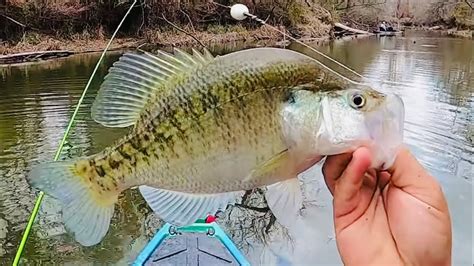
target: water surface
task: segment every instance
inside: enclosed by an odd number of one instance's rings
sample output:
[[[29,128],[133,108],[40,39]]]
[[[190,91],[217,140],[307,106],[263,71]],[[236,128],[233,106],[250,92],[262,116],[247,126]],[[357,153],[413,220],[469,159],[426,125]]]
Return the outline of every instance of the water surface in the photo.
[[[473,146],[474,128],[472,124],[474,76],[474,41],[408,33],[405,37],[361,39],[349,42],[338,42],[319,48],[372,80],[380,90],[397,92],[403,98],[406,108],[405,141],[419,159],[441,183],[447,195],[453,220],[455,265],[471,265],[472,243]],[[35,194],[25,181],[25,175],[33,165],[52,159],[76,103],[98,58],[98,54],[86,54],[37,64],[0,68],[0,265],[9,264],[12,260],[35,199]],[[271,215],[262,207],[260,211],[228,209],[222,224],[253,263],[309,263],[340,264],[333,236],[331,214],[331,199],[321,179],[319,165],[301,176],[308,205],[305,221],[289,230],[294,248],[289,247],[286,233],[277,226],[272,226]],[[76,244],[64,231],[55,200],[46,197],[23,257],[26,264],[75,262],[82,264],[128,264],[162,223],[149,210],[139,194],[132,189],[122,195],[112,222],[111,230],[102,243],[94,247],[84,248]],[[110,65],[118,58],[119,54],[110,54],[96,77],[77,118],[62,158],[97,152],[124,134],[126,130],[104,128],[90,119],[90,107],[102,79]],[[219,54],[239,49],[243,46],[213,47]],[[253,206],[259,207],[261,197],[258,193],[248,198]],[[308,49],[296,44],[289,48],[312,54]],[[261,240],[266,239],[273,249],[262,249]],[[270,236],[261,233],[268,227]]]

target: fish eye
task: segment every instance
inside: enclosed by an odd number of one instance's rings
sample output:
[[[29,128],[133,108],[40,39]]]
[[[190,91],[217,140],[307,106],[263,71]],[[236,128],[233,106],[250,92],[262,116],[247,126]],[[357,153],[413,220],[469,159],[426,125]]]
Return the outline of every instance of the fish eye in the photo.
[[[366,102],[366,101],[363,95],[356,93],[351,96],[350,105],[355,109],[360,109],[364,107]]]

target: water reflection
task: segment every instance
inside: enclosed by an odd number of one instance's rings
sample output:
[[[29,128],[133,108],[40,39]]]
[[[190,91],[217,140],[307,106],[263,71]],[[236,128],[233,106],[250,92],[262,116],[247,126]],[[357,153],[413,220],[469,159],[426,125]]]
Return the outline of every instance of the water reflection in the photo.
[[[454,261],[461,263],[469,260],[472,249],[472,214],[473,128],[472,123],[474,75],[474,56],[473,41],[442,38],[419,37],[409,34],[402,38],[367,39],[333,44],[318,48],[371,79],[396,82],[375,83],[384,91],[393,91],[401,95],[406,105],[406,141],[413,149],[418,157],[442,183],[448,195],[454,226]],[[0,265],[11,261],[33,205],[35,196],[26,183],[25,176],[32,165],[51,160],[77,101],[98,57],[98,54],[87,54],[53,61],[46,63],[0,69],[0,177]],[[320,170],[317,166],[301,176],[306,198],[305,220],[295,221],[295,227],[287,231],[278,226],[265,208],[261,194],[255,193],[248,199],[250,205],[257,207],[260,211],[238,208],[229,209],[221,222],[234,240],[254,263],[275,263],[279,262],[340,264],[333,237],[331,213],[331,199],[320,177]],[[23,262],[30,264],[76,262],[74,263],[128,264],[162,223],[153,216],[137,191],[131,189],[121,196],[109,233],[102,243],[95,247],[85,248],[78,246],[64,231],[55,201],[46,196],[41,212],[25,250]],[[99,84],[111,64],[119,57],[116,53],[106,58],[80,111],[63,157],[70,157],[97,152],[124,134],[127,130],[103,128],[91,120],[89,109]],[[242,48],[236,45],[212,47],[215,53],[223,54]],[[298,45],[290,48],[314,54]],[[272,249],[262,247],[265,241]],[[261,44],[246,44],[248,48]]]
[[[335,58],[346,63],[358,72],[371,79],[380,90],[399,94],[404,99],[406,110],[405,141],[415,153],[417,157],[442,184],[447,196],[452,216],[454,240],[453,259],[454,264],[469,265],[473,248],[472,239],[472,204],[473,194],[472,187],[474,155],[472,131],[474,72],[474,44],[472,40],[420,37],[408,34],[405,38],[391,38],[373,39],[339,44],[337,48],[329,47],[320,48],[320,50],[333,54]],[[330,198],[328,194],[318,197],[320,203],[324,202],[330,207]],[[361,51],[366,60],[356,52],[352,55],[337,51]],[[314,210],[313,214],[321,216],[321,210]],[[306,232],[311,225],[307,226],[300,234]],[[323,217],[325,221],[330,218],[330,214]],[[317,175],[318,170],[314,169],[312,175]],[[327,248],[330,254],[335,249]],[[312,226],[317,226],[313,219]],[[320,258],[313,257],[315,262]],[[359,57],[358,61],[353,59]]]

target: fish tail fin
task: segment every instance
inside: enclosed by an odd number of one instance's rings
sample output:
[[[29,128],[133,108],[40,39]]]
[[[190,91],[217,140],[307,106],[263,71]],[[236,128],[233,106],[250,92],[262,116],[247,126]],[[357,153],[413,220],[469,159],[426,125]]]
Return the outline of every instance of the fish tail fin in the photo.
[[[62,204],[62,217],[67,230],[73,233],[77,242],[84,246],[91,246],[100,242],[107,233],[112,215],[114,211],[114,205],[118,198],[119,191],[111,182],[107,182],[107,176],[99,180],[97,173],[91,165],[89,159],[80,159],[77,161],[68,161],[52,162],[39,165],[33,168],[28,177],[29,183],[34,187],[59,200]]]

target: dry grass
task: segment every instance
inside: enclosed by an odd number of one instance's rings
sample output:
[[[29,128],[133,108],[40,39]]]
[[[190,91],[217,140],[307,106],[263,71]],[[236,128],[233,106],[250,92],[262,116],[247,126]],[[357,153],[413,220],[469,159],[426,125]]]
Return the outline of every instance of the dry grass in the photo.
[[[75,52],[84,52],[101,51],[106,45],[109,39],[94,37],[97,35],[83,34],[75,34],[72,38],[64,39],[56,38],[46,35],[29,33],[21,41],[13,45],[6,43],[0,45],[0,54],[10,54],[22,52],[47,51],[50,50],[67,50]],[[228,27],[216,28],[205,31],[194,32],[190,29],[186,28],[185,30],[206,45],[217,43],[225,43],[243,41],[278,40],[282,36],[276,32],[265,27],[249,30],[239,26],[232,26]],[[196,41],[190,36],[182,32],[175,30],[146,30],[141,38],[121,38],[115,39],[110,50],[137,47],[143,44],[147,44],[155,46],[179,46],[198,45]]]
[[[186,31],[205,44],[222,43],[241,41],[253,41],[275,39],[279,38],[281,35],[265,27],[250,30],[237,26],[233,26],[222,29],[213,29],[206,31],[193,32],[190,30]],[[178,31],[155,31],[149,30],[144,33],[144,38],[145,42],[151,44],[159,46],[167,46],[171,45],[182,46],[194,44],[197,42],[189,35]]]
[[[67,39],[59,39],[44,35],[37,35],[37,39],[33,42],[28,40],[23,40],[13,45],[6,43],[0,45],[0,54],[11,54],[23,52],[47,51],[54,50],[67,50],[75,52],[84,52],[101,51],[107,44],[108,40],[104,39],[81,38]],[[114,41],[110,50],[137,46],[138,40],[131,38],[119,38]]]

